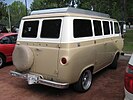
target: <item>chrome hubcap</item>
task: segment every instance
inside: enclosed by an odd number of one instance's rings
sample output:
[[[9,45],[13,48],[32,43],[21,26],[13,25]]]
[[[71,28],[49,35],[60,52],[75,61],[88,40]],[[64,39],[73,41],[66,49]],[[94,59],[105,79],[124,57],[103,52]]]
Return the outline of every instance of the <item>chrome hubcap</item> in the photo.
[[[83,75],[82,81],[82,85],[85,90],[86,90],[91,86],[92,80],[92,75],[90,70],[86,70]]]

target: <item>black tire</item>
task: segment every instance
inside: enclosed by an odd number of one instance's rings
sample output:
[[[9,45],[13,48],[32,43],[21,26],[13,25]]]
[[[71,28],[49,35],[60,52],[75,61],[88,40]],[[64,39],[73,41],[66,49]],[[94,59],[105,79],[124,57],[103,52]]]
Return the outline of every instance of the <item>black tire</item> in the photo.
[[[0,68],[2,68],[5,64],[5,60],[4,56],[0,54]]]
[[[74,89],[79,92],[85,92],[91,87],[92,81],[92,74],[91,70],[88,69],[84,71],[80,77],[79,81],[73,85]]]
[[[111,69],[117,69],[117,67],[119,55],[117,54],[114,59],[112,63],[109,67]]]

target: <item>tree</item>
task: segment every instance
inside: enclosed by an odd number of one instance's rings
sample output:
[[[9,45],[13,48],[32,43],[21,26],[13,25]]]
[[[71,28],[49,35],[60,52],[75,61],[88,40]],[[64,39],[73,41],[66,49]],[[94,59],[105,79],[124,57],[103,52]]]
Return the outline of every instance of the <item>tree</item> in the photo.
[[[7,17],[6,5],[8,4],[4,3],[4,0],[0,0],[0,20],[5,17]]]
[[[132,15],[133,17],[133,0],[127,0],[129,1],[125,0],[127,1],[126,5],[127,9],[126,8],[127,15],[131,17]]]
[[[76,7],[88,10],[92,10],[105,13],[109,14],[111,17],[119,20],[123,20],[123,16],[133,16],[133,8],[132,3],[133,5],[133,0],[34,0],[32,4],[31,5],[31,11],[34,10],[44,9],[51,8],[63,7],[70,6],[70,4],[72,1],[77,3],[79,5]],[[123,1],[124,2],[126,2],[124,7]]]
[[[52,8],[64,7],[67,6],[67,5],[70,0],[34,0],[32,3],[30,9],[31,7],[31,11],[35,10],[39,10],[43,9]]]
[[[22,2],[18,1],[14,1],[11,5],[9,5],[10,14],[11,18],[11,25],[16,26],[18,26],[22,17],[26,15],[26,7]]]
[[[118,19],[120,19],[121,15],[120,11],[121,13],[120,8],[120,1],[118,0],[82,0],[80,6],[79,7],[84,9],[91,10],[91,9],[95,11],[106,13],[110,15],[112,17]]]

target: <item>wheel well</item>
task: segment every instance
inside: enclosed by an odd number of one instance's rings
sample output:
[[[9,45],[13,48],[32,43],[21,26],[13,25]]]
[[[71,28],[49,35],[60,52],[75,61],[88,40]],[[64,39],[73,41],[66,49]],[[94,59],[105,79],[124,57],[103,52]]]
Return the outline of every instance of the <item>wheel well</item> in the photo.
[[[93,72],[94,66],[90,66],[90,67],[84,69],[81,74],[86,70],[91,70],[92,74]],[[81,76],[81,75],[80,74],[80,76]]]
[[[118,56],[119,59],[120,52],[117,52],[115,56]]]
[[[91,70],[92,74],[93,72],[94,66],[90,66],[92,67],[86,68],[90,70]],[[86,69],[85,69],[85,70],[86,70]]]
[[[112,60],[111,63],[113,62],[116,56],[119,58],[120,52],[116,52],[115,55],[114,55]]]
[[[88,67],[87,67],[82,70],[79,75],[77,79],[77,82],[79,80],[81,76],[84,71],[89,69],[89,71],[90,69],[93,75],[93,71],[94,67],[93,65]]]

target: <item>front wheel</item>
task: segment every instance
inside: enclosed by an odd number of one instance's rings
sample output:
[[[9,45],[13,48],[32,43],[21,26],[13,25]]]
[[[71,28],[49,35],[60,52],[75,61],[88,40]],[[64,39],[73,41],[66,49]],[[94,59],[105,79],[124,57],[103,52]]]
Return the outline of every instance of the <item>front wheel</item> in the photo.
[[[92,74],[91,70],[88,69],[84,71],[81,76],[78,82],[74,84],[74,88],[76,91],[83,92],[87,91],[91,86],[92,82]]]
[[[111,68],[109,69],[117,69],[117,66],[119,55],[116,55],[112,63],[109,67]]]

